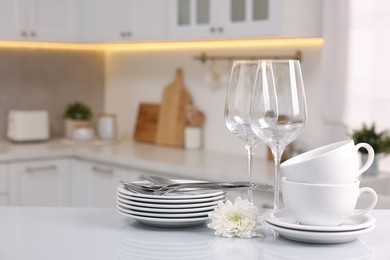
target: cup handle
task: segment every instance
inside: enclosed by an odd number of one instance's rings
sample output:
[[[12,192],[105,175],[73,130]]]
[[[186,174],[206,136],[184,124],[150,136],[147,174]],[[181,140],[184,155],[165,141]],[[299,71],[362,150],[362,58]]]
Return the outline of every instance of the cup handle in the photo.
[[[374,149],[369,144],[365,143],[360,143],[355,146],[357,150],[357,152],[360,148],[364,148],[366,149],[368,153],[368,157],[367,160],[364,165],[360,168],[358,172],[358,176],[359,176],[369,168],[373,162],[375,155]]]
[[[359,193],[358,198],[364,193],[366,192],[371,194],[373,198],[370,205],[365,209],[359,209],[353,211],[352,216],[361,215],[363,215],[367,213],[374,208],[377,202],[378,197],[377,196],[376,192],[371,188],[367,187],[364,187],[359,189]]]

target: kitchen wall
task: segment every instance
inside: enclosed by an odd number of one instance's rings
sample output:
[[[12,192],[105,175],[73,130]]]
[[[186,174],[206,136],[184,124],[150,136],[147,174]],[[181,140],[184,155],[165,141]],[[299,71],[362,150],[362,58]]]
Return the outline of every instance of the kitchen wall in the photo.
[[[280,46],[256,47],[219,46],[204,48],[193,47],[164,50],[160,49],[118,50],[106,51],[106,73],[105,106],[106,112],[112,112],[118,114],[119,130],[121,135],[133,135],[138,109],[140,102],[161,102],[164,87],[173,81],[176,68],[180,66],[184,68],[184,78],[186,86],[193,97],[194,103],[206,116],[204,128],[204,148],[210,150],[224,151],[232,153],[245,153],[242,141],[228,132],[225,126],[223,114],[227,84],[226,79],[221,85],[210,83],[210,70],[212,63],[203,63],[193,59],[193,55],[198,55],[203,51],[211,55],[290,55],[300,50],[303,56],[302,67],[306,91],[309,115],[309,120],[306,130],[297,143],[300,148],[307,149],[323,144],[323,125],[321,115],[321,91],[322,77],[321,62],[322,44],[316,44],[282,44]],[[261,144],[257,155],[265,156],[266,151],[265,146]],[[230,67],[225,70],[225,79],[229,77]],[[219,62],[222,68],[228,67],[227,63]]]
[[[65,107],[70,101],[81,100],[90,105],[95,113],[103,111],[104,87],[104,52],[95,50],[91,51],[71,50],[42,49],[2,48],[0,51],[0,137],[6,137],[7,117],[8,110],[15,109],[23,110],[32,109],[45,109],[49,111],[50,117],[50,131],[52,137],[60,137],[64,135],[62,113]]]

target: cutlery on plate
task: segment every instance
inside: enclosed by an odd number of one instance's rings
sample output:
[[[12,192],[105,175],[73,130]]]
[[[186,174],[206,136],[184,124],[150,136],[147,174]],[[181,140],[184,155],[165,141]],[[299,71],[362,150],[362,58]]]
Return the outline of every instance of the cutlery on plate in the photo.
[[[207,181],[187,182],[183,183],[175,181],[174,180],[158,176],[148,176],[147,178],[152,184],[142,184],[141,186],[148,188],[157,188],[160,190],[168,189],[172,187],[213,187],[215,186],[221,188],[228,188],[249,187],[265,189],[272,189],[273,186],[266,184],[258,184],[254,183],[250,184],[249,182],[217,182]]]
[[[163,195],[167,194],[174,191],[180,192],[184,192],[196,190],[201,190],[224,189],[229,189],[246,188],[251,187],[255,189],[272,189],[273,187],[267,184],[251,184],[248,182],[199,182],[181,183],[170,180],[170,184],[168,184],[168,180],[164,180],[167,184],[163,185],[164,184],[150,183],[152,184],[144,183],[135,183],[123,181],[120,181],[127,189],[133,192],[146,194]]]

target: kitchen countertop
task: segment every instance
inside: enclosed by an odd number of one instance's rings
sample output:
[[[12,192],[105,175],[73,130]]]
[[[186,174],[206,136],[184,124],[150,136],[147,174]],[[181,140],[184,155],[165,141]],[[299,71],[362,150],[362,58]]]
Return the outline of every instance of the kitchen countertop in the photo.
[[[242,156],[236,154],[202,150],[188,150],[145,143],[136,142],[130,139],[125,139],[117,144],[109,145],[70,145],[62,140],[55,140],[47,142],[35,143],[14,143],[6,141],[0,142],[0,163],[27,160],[46,159],[64,157],[70,157],[106,163],[129,168],[172,175],[192,179],[219,180],[246,180],[247,176],[247,159],[244,150]],[[254,157],[254,167],[253,180],[257,182],[262,182],[273,184],[273,162],[263,158]]]
[[[254,238],[250,239],[234,238],[223,238],[214,236],[213,231],[205,226],[186,228],[173,228],[169,229],[148,227],[138,223],[117,213],[114,208],[58,208],[0,207],[0,258],[8,260],[21,259],[41,260],[50,259],[135,259],[139,260],[146,259],[225,259],[297,259],[301,260],[326,259],[365,259],[388,260],[390,253],[389,243],[390,237],[390,210],[373,210],[370,214],[376,218],[376,228],[372,231],[361,236],[355,241],[339,244],[332,244],[324,245],[295,242],[278,237]]]

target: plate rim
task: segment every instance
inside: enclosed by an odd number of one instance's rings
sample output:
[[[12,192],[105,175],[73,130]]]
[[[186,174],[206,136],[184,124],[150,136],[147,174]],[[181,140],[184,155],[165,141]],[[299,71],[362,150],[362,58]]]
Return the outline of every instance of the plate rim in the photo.
[[[118,203],[117,206],[119,208],[129,214],[140,216],[149,217],[159,217],[158,215],[165,218],[178,218],[185,217],[183,218],[191,217],[195,217],[208,216],[208,213],[213,211],[213,210],[202,212],[203,211],[198,212],[182,213],[160,213],[142,212],[143,211],[138,212],[130,209],[125,208],[125,207]],[[151,215],[147,216],[149,215],[148,214],[153,214]],[[147,215],[144,215],[142,214],[146,214]]]
[[[193,195],[176,195],[164,196],[165,199],[170,200],[181,199],[199,197],[199,198],[204,197],[211,197],[217,195],[221,193],[226,193],[224,190],[220,189],[216,189],[216,190],[212,192],[199,194]],[[163,197],[161,195],[147,194],[134,193],[128,190],[124,187],[124,184],[120,184],[118,187],[118,191],[120,187],[121,188],[126,192],[131,193],[128,195],[131,195],[146,198],[159,198]],[[197,182],[201,183],[206,181],[193,180],[189,179],[172,179],[173,181],[180,182]],[[135,182],[130,182],[136,184],[148,183],[148,181],[133,181]]]
[[[169,200],[161,198],[147,198],[139,197],[122,193],[119,189],[117,192],[121,194],[123,196],[129,197],[129,199],[136,201],[149,203],[170,204],[178,204],[193,203],[197,203],[213,201],[219,200],[226,196],[226,193],[224,193],[210,197],[202,198],[174,199],[175,200],[169,199]]]
[[[187,208],[158,208],[142,207],[134,205],[128,204],[127,205],[123,200],[123,198],[117,197],[117,201],[118,200],[122,203],[126,204],[126,206],[132,207],[135,210],[143,211],[147,212],[164,213],[175,213],[176,211],[187,212],[195,212],[202,211],[202,209],[206,211],[206,210],[210,210],[214,209],[217,205],[213,205],[201,207]]]
[[[155,221],[163,223],[173,223],[180,222],[184,223],[185,222],[189,222],[206,221],[210,219],[207,215],[207,217],[183,218],[161,218],[147,217],[139,216],[124,212],[117,208],[118,211],[122,214],[132,218],[136,220],[153,221]]]
[[[140,206],[150,208],[161,208],[159,209],[168,208],[173,209],[173,208],[177,209],[186,208],[195,208],[209,206],[218,205],[219,200],[207,202],[197,203],[176,204],[162,204],[146,203],[135,201],[130,200],[126,198],[121,197],[119,194],[116,195],[128,201],[130,205]]]

